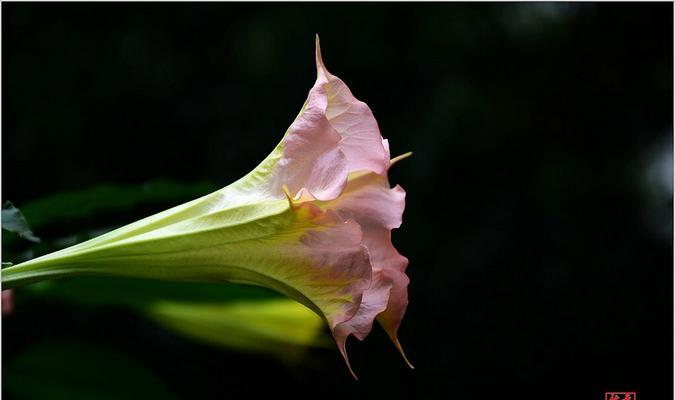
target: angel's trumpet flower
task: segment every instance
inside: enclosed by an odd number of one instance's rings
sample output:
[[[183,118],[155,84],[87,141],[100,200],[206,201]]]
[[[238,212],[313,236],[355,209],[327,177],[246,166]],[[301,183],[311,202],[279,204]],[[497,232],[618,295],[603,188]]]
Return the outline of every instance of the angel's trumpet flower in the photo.
[[[326,320],[346,361],[345,341],[350,334],[362,340],[368,335],[376,318],[403,355],[396,333],[406,310],[408,278],[404,272],[408,262],[392,245],[390,231],[400,226],[406,194],[401,187],[390,188],[387,173],[391,164],[388,143],[380,134],[377,123],[369,107],[355,98],[344,82],[329,72],[323,64],[317,36],[316,56],[317,78],[299,114],[278,145],[262,163],[246,176],[221,190],[123,227],[78,245],[4,269],[1,279],[5,288],[29,282],[65,276],[88,275],[120,276],[189,281],[226,281],[259,285],[274,289],[304,304]]]

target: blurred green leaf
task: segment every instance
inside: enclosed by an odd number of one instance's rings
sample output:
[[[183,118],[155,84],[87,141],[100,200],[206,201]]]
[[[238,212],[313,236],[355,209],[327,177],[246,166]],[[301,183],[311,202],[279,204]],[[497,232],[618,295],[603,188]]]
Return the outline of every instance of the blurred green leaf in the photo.
[[[78,220],[93,217],[100,213],[129,209],[142,205],[171,202],[178,202],[198,196],[204,195],[218,188],[209,182],[200,182],[188,184],[162,179],[147,182],[141,185],[131,186],[104,184],[81,190],[64,192],[44,197],[25,204],[22,208],[24,215],[35,229],[54,222]]]
[[[69,399],[73,400],[162,399],[176,399],[161,380],[131,357],[114,350],[92,345],[77,343],[45,343],[34,347],[16,357],[3,367],[3,383],[7,393],[17,399],[38,400]]]
[[[225,347],[278,356],[291,362],[301,357],[309,347],[330,347],[334,344],[326,336],[322,335],[324,324],[320,317],[304,306],[287,298],[261,300],[237,300],[224,303],[202,304],[195,304],[176,302],[157,302],[146,310],[146,315],[165,327],[181,335],[201,341]]]
[[[18,308],[22,302],[35,300],[58,301],[68,304],[90,308],[103,307],[119,307],[129,309],[149,318],[167,329],[191,339],[223,347],[271,355],[290,361],[298,360],[309,347],[331,347],[333,343],[324,332],[324,324],[320,317],[302,305],[266,288],[225,283],[197,283],[145,280],[141,279],[96,277],[92,278],[73,278],[42,282],[15,289],[15,301]]]
[[[20,237],[33,242],[40,242],[39,238],[33,234],[22,212],[9,201],[5,201],[3,204],[1,213],[2,229],[18,234]]]

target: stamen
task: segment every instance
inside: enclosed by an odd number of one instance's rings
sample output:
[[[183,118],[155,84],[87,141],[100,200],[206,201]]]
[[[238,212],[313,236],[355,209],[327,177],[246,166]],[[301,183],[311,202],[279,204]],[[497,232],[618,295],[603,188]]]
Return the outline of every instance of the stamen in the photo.
[[[411,156],[414,153],[410,152],[408,152],[403,154],[402,154],[390,160],[390,166],[391,166],[400,161]]]

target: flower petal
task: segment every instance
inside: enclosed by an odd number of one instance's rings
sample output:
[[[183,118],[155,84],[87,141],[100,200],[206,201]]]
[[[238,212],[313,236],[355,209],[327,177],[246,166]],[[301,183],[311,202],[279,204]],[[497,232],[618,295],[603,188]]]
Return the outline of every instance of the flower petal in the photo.
[[[349,171],[367,170],[380,174],[386,173],[389,163],[389,157],[383,143],[379,128],[371,110],[365,103],[355,98],[346,84],[339,78],[331,74],[326,68],[322,59],[318,35],[316,43],[317,80],[314,87],[321,86],[327,95],[327,105],[325,111],[325,116],[341,137],[340,148],[344,153],[347,159]]]
[[[333,210],[345,219],[351,218],[359,223],[363,232],[363,244],[368,248],[370,260],[373,270],[373,277],[388,282],[391,288],[386,306],[376,314],[378,320],[401,353],[405,358],[397,336],[397,332],[406,310],[408,302],[407,286],[410,279],[404,274],[409,260],[400,255],[391,242],[391,230],[400,226],[405,205],[405,191],[399,186],[390,189],[387,176],[371,173],[352,174],[340,197],[331,201],[318,203],[323,208]],[[364,292],[364,299],[372,297],[371,290],[380,290],[374,282],[369,289]],[[352,333],[359,339],[359,334],[368,333],[362,323],[359,329],[354,329]]]
[[[360,307],[356,313],[352,318],[337,325],[333,330],[333,335],[337,345],[352,375],[356,378],[355,374],[351,367],[346,350],[346,340],[352,334],[360,340],[363,340],[370,333],[375,317],[386,309],[390,296],[390,292],[392,288],[392,281],[381,271],[373,273],[370,287],[364,291]]]
[[[282,189],[285,185],[293,198],[328,200],[338,197],[347,181],[349,172],[365,170],[384,175],[389,165],[389,143],[382,138],[376,121],[369,107],[354,97],[343,81],[328,72],[322,61],[317,36],[317,78],[300,112],[287,131],[279,146],[267,159],[245,178],[235,183],[228,193],[223,193],[226,204],[240,204],[255,195],[279,199],[283,197]]]
[[[278,164],[278,171],[274,179],[273,186],[280,189],[285,184],[294,196],[303,189],[309,191],[314,198],[325,200],[335,198],[339,195],[347,180],[348,167],[345,155],[339,148],[340,136],[331,125],[325,117],[326,95],[320,87],[315,87],[310,92],[306,104],[297,119],[293,122],[283,140],[283,157]]]
[[[400,353],[406,363],[410,368],[414,368],[406,355],[398,338],[398,331],[408,305],[408,294],[407,287],[409,283],[409,278],[404,272],[388,269],[380,271],[389,278],[392,283],[392,288],[390,294],[389,301],[385,310],[377,316],[377,320],[386,332]]]

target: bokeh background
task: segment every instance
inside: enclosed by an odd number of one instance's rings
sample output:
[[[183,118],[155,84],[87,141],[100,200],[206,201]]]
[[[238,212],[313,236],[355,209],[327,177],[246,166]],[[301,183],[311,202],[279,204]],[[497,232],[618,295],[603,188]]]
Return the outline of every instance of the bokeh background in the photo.
[[[605,390],[632,390],[646,399],[672,398],[673,316],[672,202],[673,4],[572,4],[568,3],[454,4],[73,4],[2,4],[2,197],[20,207],[50,195],[106,184],[137,188],[160,178],[199,189],[170,193],[159,201],[87,218],[44,225],[34,233],[46,240],[78,231],[123,224],[227,184],[246,173],[268,154],[296,115],[314,81],[314,33],[320,33],[326,65],[371,106],[394,155],[413,150],[414,156],[393,168],[391,181],[402,185],[408,194],[403,227],[392,234],[396,247],[410,259],[410,305],[400,335],[416,370],[408,371],[380,328],[362,342],[350,341],[348,348],[360,382],[353,382],[336,350],[313,350],[307,360],[295,365],[185,340],[133,314],[111,308],[94,312],[47,302],[18,307],[2,321],[3,381],[7,387],[13,360],[43,342],[66,341],[104,347],[113,353],[132,358],[177,398],[254,398],[265,396],[300,398],[566,398],[602,399]],[[65,365],[79,356],[66,350],[53,353]],[[120,386],[136,384],[109,372],[105,379]],[[106,199],[94,198],[67,206],[76,210]]]

